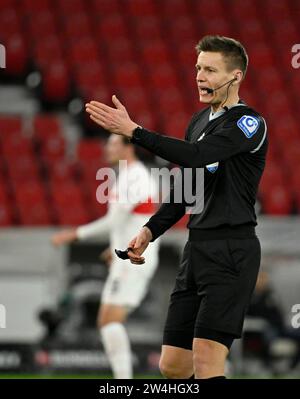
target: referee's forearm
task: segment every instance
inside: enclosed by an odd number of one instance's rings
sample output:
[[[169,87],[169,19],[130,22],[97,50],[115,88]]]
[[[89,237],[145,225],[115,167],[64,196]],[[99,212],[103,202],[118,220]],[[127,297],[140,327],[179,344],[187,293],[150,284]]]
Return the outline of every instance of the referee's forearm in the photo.
[[[139,145],[166,160],[173,163],[186,167],[199,167],[204,166],[199,159],[199,152],[195,145],[186,141],[168,137],[156,133],[143,128],[139,130],[137,134],[133,134],[131,141],[133,143]]]
[[[160,208],[149,220],[144,226],[148,227],[152,233],[152,237],[151,242],[155,241],[161,235],[175,224],[184,216],[185,212],[185,208],[184,204],[171,204],[163,203]]]

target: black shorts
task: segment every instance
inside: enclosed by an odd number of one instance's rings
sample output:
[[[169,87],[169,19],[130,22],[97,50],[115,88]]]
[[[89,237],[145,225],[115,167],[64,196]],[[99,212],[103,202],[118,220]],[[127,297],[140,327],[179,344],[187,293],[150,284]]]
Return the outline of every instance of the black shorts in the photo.
[[[189,240],[185,246],[175,284],[171,297],[164,331],[163,344],[192,350],[193,337],[210,339],[220,342],[229,348],[234,338],[241,338],[244,319],[255,285],[259,269],[261,256],[259,239],[255,236],[247,238],[228,238],[193,241]]]

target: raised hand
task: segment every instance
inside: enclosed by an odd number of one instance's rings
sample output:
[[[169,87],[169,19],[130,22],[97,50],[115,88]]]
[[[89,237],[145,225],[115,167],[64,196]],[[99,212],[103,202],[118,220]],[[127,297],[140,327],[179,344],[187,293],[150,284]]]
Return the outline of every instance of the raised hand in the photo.
[[[139,126],[131,120],[129,115],[124,105],[119,101],[115,95],[113,95],[112,100],[115,106],[115,108],[109,106],[100,102],[96,101],[92,101],[86,104],[86,111],[90,114],[90,118],[96,123],[105,129],[112,133],[124,136],[130,138],[134,129]]]

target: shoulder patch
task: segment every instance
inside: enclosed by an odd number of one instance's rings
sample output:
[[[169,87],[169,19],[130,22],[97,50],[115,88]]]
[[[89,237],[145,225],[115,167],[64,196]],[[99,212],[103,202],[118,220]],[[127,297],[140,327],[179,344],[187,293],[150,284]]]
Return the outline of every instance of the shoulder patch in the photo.
[[[248,115],[244,115],[237,121],[237,125],[243,132],[248,139],[252,138],[252,136],[256,133],[258,129],[260,124],[260,120],[256,117]]]
[[[207,170],[212,173],[215,173],[218,168],[219,164],[219,162],[215,162],[215,163],[207,165],[206,166]]]

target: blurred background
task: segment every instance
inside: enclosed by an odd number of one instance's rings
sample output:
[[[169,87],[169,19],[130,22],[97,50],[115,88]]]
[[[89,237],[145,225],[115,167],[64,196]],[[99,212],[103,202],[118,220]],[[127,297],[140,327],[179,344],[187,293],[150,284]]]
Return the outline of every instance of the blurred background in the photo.
[[[242,85],[241,98],[263,115],[267,120],[270,144],[266,169],[261,183],[257,207],[263,255],[262,270],[245,325],[244,338],[234,344],[228,365],[228,375],[239,377],[300,377],[300,322],[296,312],[300,301],[300,145],[299,112],[300,63],[293,63],[292,47],[300,41],[300,2],[295,0],[91,0],[0,0],[0,39],[2,56],[6,56],[6,67],[0,69],[0,305],[0,372],[2,377],[12,375],[87,375],[110,376],[109,366],[98,338],[95,322],[100,293],[108,270],[99,259],[99,254],[108,243],[73,244],[66,248],[55,249],[50,243],[51,234],[63,226],[76,226],[93,220],[105,214],[107,207],[96,202],[96,171],[105,164],[103,149],[106,132],[92,124],[84,111],[84,104],[92,98],[110,104],[112,94],[117,94],[126,106],[133,120],[148,128],[173,137],[182,138],[189,119],[200,107],[195,80],[196,44],[204,34],[220,34],[240,40],[248,51],[250,63],[246,79]],[[173,285],[180,254],[186,237],[184,218],[163,236],[160,257],[160,264],[149,292],[141,307],[134,312],[127,323],[134,353],[135,371],[137,376],[159,375],[158,363],[163,325],[170,291]],[[149,166],[166,164],[145,152],[141,155]]]

